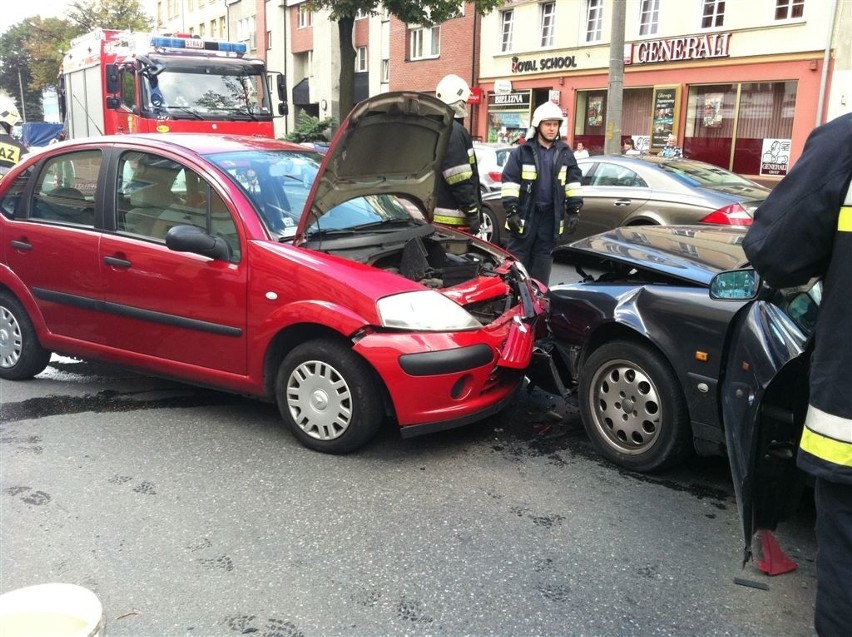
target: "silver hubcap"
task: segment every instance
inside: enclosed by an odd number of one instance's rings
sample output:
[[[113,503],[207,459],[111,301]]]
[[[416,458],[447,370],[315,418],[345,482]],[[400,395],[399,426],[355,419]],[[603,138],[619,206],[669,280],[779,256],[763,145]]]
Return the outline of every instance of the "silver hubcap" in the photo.
[[[491,241],[493,233],[493,227],[491,217],[487,214],[482,213],[481,218],[481,222],[480,229],[476,236],[481,239],[488,241]]]
[[[597,371],[591,383],[589,399],[595,427],[607,443],[621,453],[635,455],[647,452],[659,439],[662,416],[662,409],[658,390],[647,373],[629,361],[619,360],[610,362]]]
[[[353,406],[351,390],[339,372],[330,365],[321,361],[306,361],[293,370],[287,382],[287,402],[290,413],[298,427],[311,437],[320,440],[333,440],[343,435],[351,423]]]
[[[13,367],[19,360],[22,352],[23,344],[20,327],[14,316],[6,308],[0,307],[0,367],[7,368]]]

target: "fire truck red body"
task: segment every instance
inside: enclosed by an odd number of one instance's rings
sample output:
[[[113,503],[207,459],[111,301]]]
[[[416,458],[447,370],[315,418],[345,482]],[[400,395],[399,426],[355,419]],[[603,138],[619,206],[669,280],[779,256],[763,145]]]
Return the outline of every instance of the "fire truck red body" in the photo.
[[[150,132],[197,132],[252,135],[273,137],[273,116],[286,114],[284,77],[279,73],[267,72],[262,61],[244,57],[246,44],[202,39],[178,35],[164,36],[106,30],[98,30],[75,39],[64,57],[59,83],[60,111],[68,138],[107,134]],[[277,99],[274,105],[270,87],[275,90]]]

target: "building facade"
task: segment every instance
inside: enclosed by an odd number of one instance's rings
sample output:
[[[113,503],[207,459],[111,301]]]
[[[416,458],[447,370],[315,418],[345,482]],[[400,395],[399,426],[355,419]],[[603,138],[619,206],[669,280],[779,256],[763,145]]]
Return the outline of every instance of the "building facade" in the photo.
[[[565,138],[572,144],[582,140],[593,152],[600,152],[614,129],[607,121],[614,1],[625,3],[621,135],[633,137],[639,148],[652,153],[661,148],[670,134],[675,135],[685,154],[741,173],[771,180],[782,177],[801,152],[808,133],[816,125],[850,110],[852,77],[852,3],[845,0],[546,0],[507,0],[501,8],[482,18],[470,2],[461,2],[459,16],[435,26],[406,24],[386,14],[357,16],[353,31],[356,101],[389,90],[432,91],[446,73],[456,73],[469,82],[474,91],[466,123],[475,139],[512,142],[526,133],[534,107],[550,99],[566,112]],[[265,59],[269,69],[286,74],[291,113],[277,122],[276,135],[282,136],[293,128],[301,112],[340,122],[349,109],[339,103],[340,58],[338,28],[326,10],[313,14],[304,0],[155,0],[158,28],[246,42],[251,55]]]
[[[826,0],[753,0],[733,3],[722,0],[625,0],[623,97],[621,135],[633,137],[639,148],[653,154],[663,147],[669,134],[675,134],[685,155],[745,174],[772,179],[782,177],[801,152],[808,133],[818,123],[845,111],[844,76],[848,87],[848,57],[838,60],[835,42],[843,40],[848,50],[849,3]],[[609,131],[606,115],[610,76],[610,35],[612,31],[613,0],[559,0],[552,2],[513,0],[483,19],[480,77],[485,113],[475,134],[489,141],[512,141],[525,132],[533,108],[550,99],[567,114],[566,138],[572,143],[583,141],[592,152],[602,152]]]

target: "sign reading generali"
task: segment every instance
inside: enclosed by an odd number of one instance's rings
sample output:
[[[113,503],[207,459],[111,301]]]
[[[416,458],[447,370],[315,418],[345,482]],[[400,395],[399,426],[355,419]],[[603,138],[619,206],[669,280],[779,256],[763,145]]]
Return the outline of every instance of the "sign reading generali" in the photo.
[[[712,33],[657,40],[653,40],[631,43],[625,57],[625,64],[636,64],[655,63],[728,57],[731,33]]]

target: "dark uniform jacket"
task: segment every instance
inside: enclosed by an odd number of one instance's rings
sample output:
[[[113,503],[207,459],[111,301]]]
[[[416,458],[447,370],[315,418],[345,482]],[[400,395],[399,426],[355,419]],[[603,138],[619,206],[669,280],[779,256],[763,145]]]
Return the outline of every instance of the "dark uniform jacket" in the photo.
[[[522,225],[526,225],[526,221],[535,212],[541,164],[538,142],[533,137],[512,151],[503,169],[501,194],[503,206],[506,211],[516,208],[520,215]],[[567,208],[579,208],[582,204],[582,199],[579,195],[582,175],[570,146],[558,139],[554,144],[556,151],[553,164],[553,225],[554,239],[558,239],[561,233],[563,216]]]
[[[442,178],[438,180],[434,222],[450,225],[467,225],[464,212],[478,212],[481,204],[480,181],[471,136],[459,120],[454,119],[452,131],[442,166]]]
[[[815,129],[808,138],[801,158],[755,213],[754,220],[743,244],[747,256],[757,271],[774,287],[790,287],[804,284],[814,277],[822,277],[823,286],[810,373],[810,403],[798,457],[799,466],[813,475],[835,482],[852,484],[852,327],[852,194],[849,189],[852,176],[852,114],[847,114]]]

